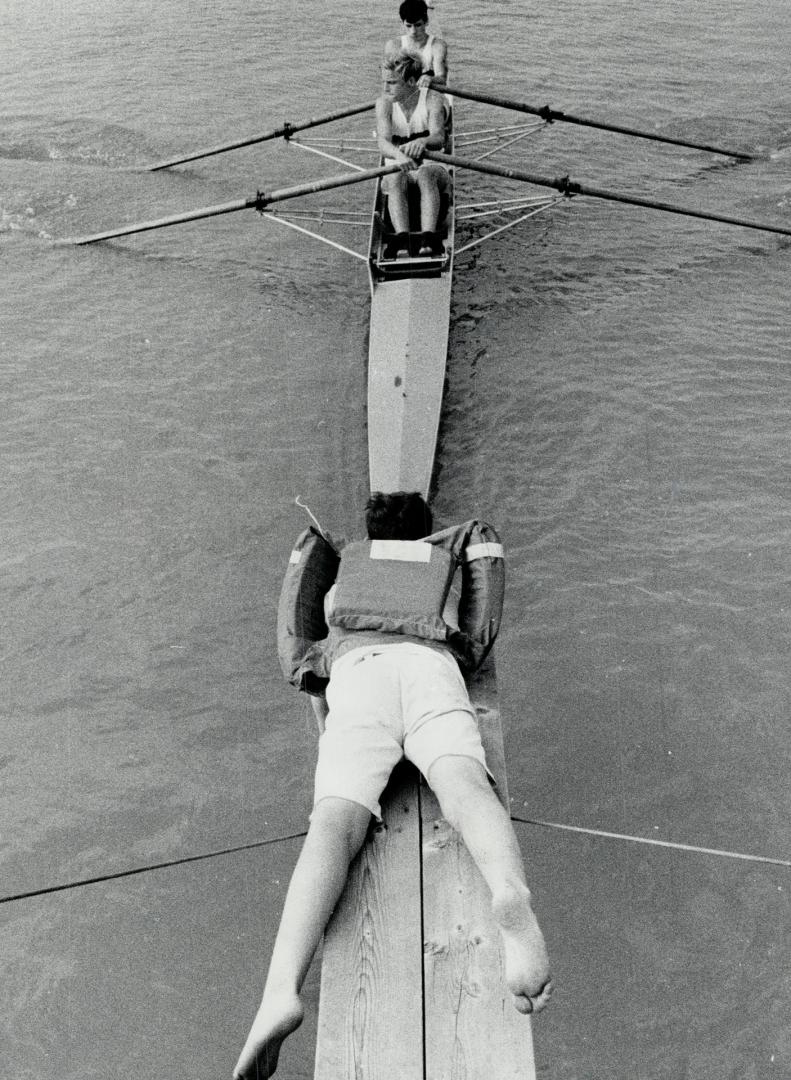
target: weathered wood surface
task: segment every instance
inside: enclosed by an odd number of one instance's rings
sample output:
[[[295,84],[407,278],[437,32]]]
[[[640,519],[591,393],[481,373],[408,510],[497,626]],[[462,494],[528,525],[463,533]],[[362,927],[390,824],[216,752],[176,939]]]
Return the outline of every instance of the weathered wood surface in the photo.
[[[530,1019],[515,1012],[503,982],[500,938],[490,914],[488,890],[458,836],[441,817],[436,800],[411,766],[400,766],[382,800],[385,828],[375,830],[352,870],[346,891],[328,929],[324,947],[315,1080],[518,1080],[535,1080]],[[469,688],[477,710],[488,761],[505,808],[509,806],[494,664],[490,659]]]
[[[534,1080],[535,1072],[530,1018],[516,1012],[503,978],[503,960],[499,932],[491,916],[489,891],[457,833],[445,822],[433,794],[424,784],[421,791],[421,812],[423,843],[423,895],[426,1080]],[[489,660],[469,689],[477,712],[489,768],[495,778],[500,799],[510,813],[494,662]]]
[[[316,1080],[423,1080],[423,1023],[421,994],[422,972],[419,840],[418,785],[415,770],[404,763],[396,769],[382,800],[383,826],[374,829],[351,870],[347,887],[327,930],[323,950],[315,1072]]]

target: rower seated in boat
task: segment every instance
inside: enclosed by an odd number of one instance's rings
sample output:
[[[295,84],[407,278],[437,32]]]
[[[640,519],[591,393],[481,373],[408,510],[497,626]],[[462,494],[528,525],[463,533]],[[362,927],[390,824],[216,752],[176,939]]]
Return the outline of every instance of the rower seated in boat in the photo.
[[[427,5],[424,0],[403,0],[399,8],[399,16],[402,22],[402,33],[400,37],[389,40],[385,46],[385,60],[393,59],[400,53],[410,54],[421,64],[422,72],[418,82],[419,88],[428,85],[447,82],[447,44],[443,39],[430,32],[428,28],[429,18]]]
[[[401,171],[384,177],[382,186],[388,197],[388,210],[395,234],[385,247],[384,258],[397,258],[401,252],[409,252],[409,190],[416,184],[420,197],[420,233],[416,247],[418,256],[441,255],[443,250],[438,228],[442,194],[447,191],[450,181],[447,171],[438,163],[421,161],[426,149],[443,150],[446,135],[444,99],[441,94],[416,84],[422,75],[422,65],[410,55],[401,53],[383,62],[384,90],[376,105],[378,146],[388,162],[395,162],[401,166]]]

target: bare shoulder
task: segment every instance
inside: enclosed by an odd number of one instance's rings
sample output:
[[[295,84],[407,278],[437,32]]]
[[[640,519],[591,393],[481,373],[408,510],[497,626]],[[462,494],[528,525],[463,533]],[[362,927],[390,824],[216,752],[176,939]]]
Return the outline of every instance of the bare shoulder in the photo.
[[[384,59],[392,59],[400,53],[401,49],[401,44],[399,39],[390,39],[385,43],[384,50]]]

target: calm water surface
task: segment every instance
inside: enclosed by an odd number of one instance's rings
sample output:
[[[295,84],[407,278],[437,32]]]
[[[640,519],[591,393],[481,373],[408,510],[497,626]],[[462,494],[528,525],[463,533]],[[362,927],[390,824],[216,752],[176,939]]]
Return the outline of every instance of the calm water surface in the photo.
[[[305,520],[293,501],[301,494],[333,532],[353,536],[366,489],[365,386],[367,283],[363,265],[263,221],[249,211],[89,248],[57,246],[55,240],[232,200],[339,169],[272,143],[162,173],[145,173],[146,164],[376,96],[379,46],[396,28],[393,5],[306,1],[291,7],[136,0],[7,1],[0,10],[0,317],[2,569],[2,891],[5,895],[303,830],[315,747],[307,709],[281,681],[272,638],[283,561]],[[434,510],[442,522],[476,514],[498,523],[509,553],[509,591],[498,665],[514,813],[530,818],[788,859],[791,481],[788,243],[780,238],[580,198],[459,260]],[[520,825],[520,837],[557,970],[558,1000],[534,1027],[539,1076],[561,1080],[754,1080],[791,1073],[788,870],[763,864],[696,855]],[[671,202],[791,226],[791,15],[785,4],[605,0],[539,5],[441,1],[434,15],[451,44],[454,80],[540,105],[755,153],[750,164],[556,124],[508,156],[510,164]],[[297,842],[2,907],[5,1072],[17,1080],[228,1076],[254,1007]],[[312,1076],[310,1022],[284,1057],[283,1076]],[[466,103],[456,110],[459,127],[487,125],[496,113]],[[356,189],[324,203],[367,211],[370,193]],[[462,179],[463,198],[489,197],[499,185]],[[369,117],[346,129],[371,134]]]

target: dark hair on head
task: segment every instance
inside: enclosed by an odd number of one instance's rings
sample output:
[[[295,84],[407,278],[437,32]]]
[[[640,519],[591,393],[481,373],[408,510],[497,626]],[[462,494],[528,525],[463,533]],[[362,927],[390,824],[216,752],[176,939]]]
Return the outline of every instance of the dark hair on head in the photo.
[[[406,82],[417,81],[423,73],[421,61],[402,51],[398,53],[386,59],[383,64],[383,73],[386,77],[388,73],[395,73]]]
[[[373,492],[366,503],[365,510],[365,521],[369,539],[417,540],[429,535],[432,530],[432,514],[423,497],[417,492],[397,492],[393,493]]]
[[[428,9],[425,0],[403,0],[399,8],[399,16],[402,21],[413,23],[421,20],[428,19]]]

